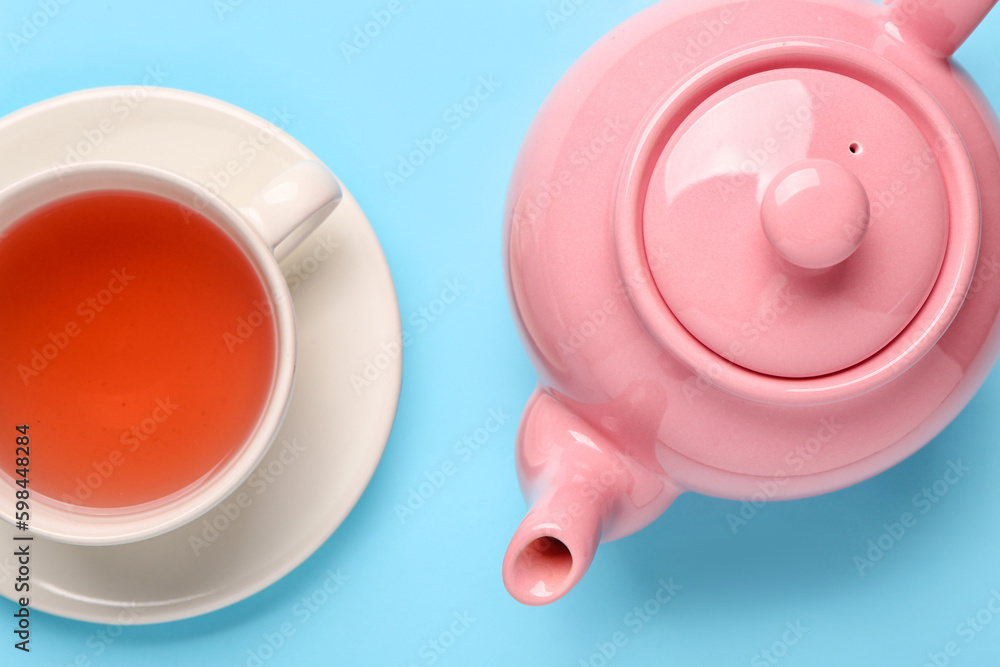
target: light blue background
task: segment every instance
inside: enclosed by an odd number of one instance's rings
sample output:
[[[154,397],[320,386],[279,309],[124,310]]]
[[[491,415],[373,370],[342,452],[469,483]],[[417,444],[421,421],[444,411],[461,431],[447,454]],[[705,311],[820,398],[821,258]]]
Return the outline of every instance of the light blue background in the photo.
[[[927,655],[955,639],[962,651],[950,664],[977,667],[1000,660],[1000,617],[965,643],[955,627],[985,606],[1000,581],[1000,375],[995,374],[953,425],[911,460],[869,482],[825,497],[768,505],[734,537],[725,519],[740,503],[687,495],[647,531],[602,547],[587,577],[565,600],[545,608],[525,608],[508,597],[500,578],[501,557],[524,510],[513,467],[513,440],[518,416],[535,380],[515,333],[503,288],[500,243],[502,201],[515,154],[534,112],[562,72],[599,36],[648,4],[649,0],[588,0],[554,30],[544,15],[558,0],[403,0],[404,11],[350,63],[338,49],[386,0],[268,2],[244,0],[220,19],[212,0],[72,0],[16,54],[5,36],[38,9],[38,0],[4,0],[0,33],[0,115],[56,95],[90,87],[141,82],[147,65],[169,73],[162,84],[222,98],[268,118],[276,106],[296,115],[287,129],[333,167],[363,206],[380,238],[396,281],[405,329],[410,333],[398,419],[381,466],[356,509],[324,547],[284,580],[242,603],[198,619],[126,630],[98,659],[92,647],[99,626],[42,615],[36,617],[30,658],[11,648],[12,604],[0,601],[0,664],[64,665],[83,653],[97,665],[243,665],[265,635],[292,621],[296,632],[266,665],[431,665],[425,645],[449,628],[454,614],[467,612],[476,621],[437,661],[438,665],[579,665],[620,630],[629,638],[610,665],[751,665],[754,656],[781,638],[787,622],[799,621],[809,630],[779,663],[783,665],[923,665]],[[877,564],[860,577],[852,559],[905,511],[915,511],[911,498],[959,459],[973,469]],[[401,523],[393,507],[452,455],[452,444],[485,423],[489,409],[500,409],[511,418],[413,517]],[[996,106],[1000,101],[1000,11],[957,54]],[[436,127],[447,127],[448,139],[408,182],[391,192],[382,174]],[[461,128],[443,124],[444,110],[473,92],[480,76],[491,76],[502,85]],[[317,590],[331,567],[351,577],[341,590],[304,625],[292,612],[299,600]],[[675,599],[635,632],[625,615],[654,595],[662,577],[684,586]],[[462,296],[425,329],[412,318],[438,296],[448,279],[468,286]]]

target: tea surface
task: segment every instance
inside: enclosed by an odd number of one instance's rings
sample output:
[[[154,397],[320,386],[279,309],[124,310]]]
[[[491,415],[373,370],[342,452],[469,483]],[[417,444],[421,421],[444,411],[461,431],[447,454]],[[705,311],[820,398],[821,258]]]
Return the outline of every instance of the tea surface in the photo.
[[[30,480],[31,493],[90,508],[128,507],[161,499],[198,482],[239,450],[255,426],[269,394],[275,370],[276,337],[270,299],[257,271],[234,241],[202,215],[167,200],[131,192],[107,191],[62,199],[34,212],[0,232],[0,443],[8,430],[12,444],[16,425],[29,424],[31,437]],[[0,452],[0,471],[15,476],[13,445]]]

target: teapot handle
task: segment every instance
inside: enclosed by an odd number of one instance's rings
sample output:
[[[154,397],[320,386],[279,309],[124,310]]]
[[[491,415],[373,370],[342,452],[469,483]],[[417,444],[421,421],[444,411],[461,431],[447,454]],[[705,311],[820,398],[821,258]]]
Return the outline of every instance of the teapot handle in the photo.
[[[934,0],[886,0],[886,7],[890,24],[896,27],[904,37],[911,36],[938,55],[944,57],[950,57],[966,40],[996,4],[998,0],[949,0],[945,2]]]

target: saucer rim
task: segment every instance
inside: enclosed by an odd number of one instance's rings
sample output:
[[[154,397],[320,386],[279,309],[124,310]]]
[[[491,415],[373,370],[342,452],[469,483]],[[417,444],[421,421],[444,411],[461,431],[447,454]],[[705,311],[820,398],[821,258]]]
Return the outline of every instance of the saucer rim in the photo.
[[[330,512],[329,528],[313,533],[312,539],[303,539],[295,555],[284,559],[265,576],[256,577],[248,584],[234,585],[229,593],[219,594],[220,589],[212,589],[180,603],[150,603],[134,606],[143,609],[143,614],[130,624],[147,625],[186,620],[226,608],[253,596],[281,580],[317,552],[332,536],[357,505],[371,481],[382,459],[397,415],[402,385],[403,356],[401,352],[382,373],[382,379],[390,383],[385,407],[386,415],[381,428],[373,428],[372,455],[354,474],[357,484],[346,497],[351,499]],[[124,85],[92,88],[67,93],[27,105],[0,118],[0,137],[16,125],[33,122],[33,116],[54,112],[62,107],[113,99],[143,88],[148,99],[155,99],[232,117],[253,127],[264,129],[274,125],[260,116],[228,102],[191,91],[166,87],[148,88]],[[90,623],[115,623],[126,607],[46,587],[47,599],[32,600],[33,609],[60,617]],[[385,252],[366,215],[348,188],[340,181],[344,196],[341,205],[354,206],[374,244],[367,250],[378,254],[382,263],[367,266],[370,272],[383,274],[389,287],[382,304],[390,307],[394,338],[402,351],[402,325],[397,293]],[[274,138],[302,159],[324,162],[284,129]],[[118,548],[123,545],[86,546],[66,545],[75,549],[102,550]],[[78,606],[60,607],[60,599],[88,606],[88,612],[80,613]],[[9,601],[14,599],[4,589],[0,594]],[[47,538],[36,536],[39,542],[54,542]],[[21,172],[20,179],[38,170]]]

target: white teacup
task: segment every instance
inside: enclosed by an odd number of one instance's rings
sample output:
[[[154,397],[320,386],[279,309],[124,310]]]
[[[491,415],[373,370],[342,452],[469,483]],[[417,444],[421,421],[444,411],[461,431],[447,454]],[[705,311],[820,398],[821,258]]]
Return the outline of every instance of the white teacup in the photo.
[[[342,194],[337,178],[319,162],[304,161],[292,166],[256,195],[247,206],[237,209],[198,183],[168,171],[135,163],[92,161],[68,167],[55,167],[26,177],[0,191],[0,249],[8,232],[21,220],[44,207],[70,197],[109,191],[139,193],[175,203],[184,211],[195,211],[224,233],[245,255],[268,296],[274,331],[274,373],[260,413],[252,415],[257,425],[248,424],[246,441],[197,481],[169,495],[136,505],[119,507],[89,507],[86,502],[70,503],[34,491],[43,470],[28,466],[28,483],[17,484],[21,476],[0,470],[0,517],[14,525],[27,518],[28,529],[33,534],[68,543],[91,545],[121,544],[152,537],[189,522],[217,505],[243,482],[263,459],[283,420],[293,385],[296,355],[295,323],[290,294],[277,262],[300,244],[341,200]],[[0,455],[13,459],[15,436],[39,449],[52,444],[34,440],[30,424],[27,434],[14,433],[14,424],[1,424],[0,433],[10,430],[10,448],[3,446]],[[18,506],[15,499],[27,495],[26,504]],[[0,380],[0,401],[6,388]],[[8,381],[8,390],[16,387]]]

